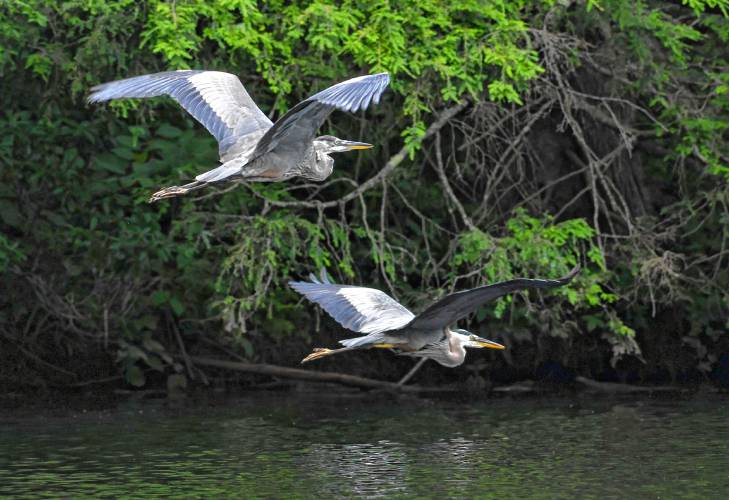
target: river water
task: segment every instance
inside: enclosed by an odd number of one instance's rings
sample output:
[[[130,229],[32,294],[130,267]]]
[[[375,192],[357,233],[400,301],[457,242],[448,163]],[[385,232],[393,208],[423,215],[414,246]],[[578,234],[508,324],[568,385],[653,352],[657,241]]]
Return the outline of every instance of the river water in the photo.
[[[319,498],[341,497],[426,498],[729,498],[729,399],[720,397],[676,400],[573,398],[426,399],[401,395],[254,393],[233,399],[123,401],[108,408],[90,410],[77,401],[72,409],[0,411],[0,497],[160,497]]]

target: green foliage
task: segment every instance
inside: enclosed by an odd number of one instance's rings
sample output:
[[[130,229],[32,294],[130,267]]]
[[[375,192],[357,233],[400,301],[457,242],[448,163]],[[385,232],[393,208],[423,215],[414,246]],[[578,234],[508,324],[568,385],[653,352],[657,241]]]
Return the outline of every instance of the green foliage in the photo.
[[[141,343],[137,345],[121,340],[117,354],[117,361],[122,365],[122,369],[126,382],[135,387],[141,387],[145,385],[146,379],[145,372],[149,369],[162,373],[168,367],[178,373],[182,371],[182,367],[179,363],[175,362],[169,352],[165,349],[163,345],[151,338],[150,334],[144,334],[141,339]]]
[[[261,216],[253,216],[235,230],[235,242],[222,265],[222,270],[216,285],[217,292],[223,297],[217,304],[222,313],[226,330],[231,333],[236,341],[243,344],[247,324],[258,310],[262,313],[259,320],[264,322],[266,334],[275,338],[283,335],[306,334],[290,320],[281,317],[290,307],[286,305],[293,298],[292,294],[274,288],[273,284],[285,283],[288,278],[300,275],[302,263],[315,270],[330,267],[334,262],[345,275],[352,276],[354,267],[348,230],[335,220],[329,220],[324,223],[315,223],[303,218],[279,212]]]
[[[629,47],[649,69],[643,76],[643,84],[656,88],[650,102],[659,112],[659,120],[663,127],[657,131],[663,136],[667,127],[681,139],[675,144],[675,158],[699,158],[711,174],[727,177],[729,173],[727,161],[729,154],[726,112],[729,108],[729,74],[725,71],[729,60],[724,48],[729,39],[729,19],[727,15],[728,3],[724,0],[709,1],[689,0],[682,2],[691,8],[697,17],[696,22],[690,25],[678,22],[676,18],[665,11],[653,8],[651,3],[615,0],[604,3],[627,38]],[[693,81],[697,69],[709,73],[696,84],[700,87],[699,92],[706,95],[704,104],[696,109],[687,99],[695,98],[676,95],[676,86],[681,81]],[[665,48],[668,58],[656,57],[653,38]],[[713,38],[705,36],[702,32],[708,30],[721,41],[717,45]],[[636,31],[645,31],[645,36],[639,36]],[[721,12],[720,16],[708,11]]]
[[[414,123],[406,132],[406,143],[417,140],[422,115],[440,100],[457,101],[464,95],[478,96],[484,91],[484,74],[490,74],[489,91],[493,100],[520,103],[518,90],[542,72],[536,51],[526,43],[527,19],[532,13],[530,2],[491,1],[485,4],[467,0],[445,3],[434,0],[409,0],[394,3],[346,0],[338,4],[323,0],[311,2],[271,2],[266,9],[279,15],[269,15],[259,10],[256,2],[246,0],[218,2],[196,0],[184,2],[151,2],[150,14],[142,35],[142,46],[161,54],[172,67],[187,67],[206,39],[216,42],[230,59],[256,61],[256,71],[262,75],[272,92],[283,98],[299,83],[296,68],[302,68],[303,73],[326,80],[340,78],[347,74],[343,61],[351,59],[356,66],[367,67],[373,72],[389,71],[393,78],[393,90],[405,96],[403,111]],[[438,85],[441,95],[425,92],[431,85],[423,85],[423,78]],[[201,24],[205,26],[201,36],[196,27]]]
[[[6,271],[11,265],[20,263],[25,259],[25,255],[22,251],[18,242],[11,241],[4,235],[0,234],[0,273]]]
[[[503,281],[522,276],[556,277],[566,275],[580,260],[580,255],[585,255],[592,266],[585,267],[572,285],[554,290],[550,295],[563,296],[571,307],[582,315],[591,332],[598,325],[615,334],[633,337],[635,332],[620,322],[619,318],[601,319],[609,310],[609,306],[617,300],[616,295],[606,291],[603,283],[608,275],[602,253],[594,243],[594,230],[582,219],[573,219],[555,223],[549,216],[539,219],[529,216],[524,209],[518,209],[506,223],[506,233],[500,237],[493,237],[478,230],[462,233],[459,239],[459,249],[453,260],[453,266],[467,273],[479,270],[487,283]],[[479,315],[479,319],[490,317],[499,320],[503,318],[513,299],[508,296],[497,300],[493,305],[485,306]],[[555,335],[565,334],[557,328],[549,331]],[[561,320],[561,311],[553,308],[556,318]]]

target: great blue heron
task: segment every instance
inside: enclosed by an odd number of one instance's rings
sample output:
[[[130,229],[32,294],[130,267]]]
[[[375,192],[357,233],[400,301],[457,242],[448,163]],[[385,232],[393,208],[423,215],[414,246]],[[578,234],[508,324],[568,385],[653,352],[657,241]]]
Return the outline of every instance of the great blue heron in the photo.
[[[446,367],[456,367],[464,362],[467,348],[481,348],[504,349],[502,345],[475,335],[465,330],[449,328],[457,321],[476,311],[482,304],[512,292],[533,288],[549,289],[562,286],[570,282],[580,271],[579,264],[564,277],[553,280],[519,278],[450,294],[435,302],[417,316],[382,291],[370,288],[331,283],[323,271],[321,281],[311,274],[311,282],[289,282],[292,288],[323,308],[328,314],[345,328],[366,335],[339,341],[344,347],[337,349],[316,348],[302,363],[339,353],[358,349],[381,348],[392,349],[396,354],[431,359]]]
[[[382,93],[389,83],[389,75],[385,73],[362,76],[336,84],[312,96],[293,107],[274,124],[255,104],[237,77],[226,72],[193,70],[180,70],[140,76],[94,86],[87,100],[91,103],[120,98],[141,98],[168,95],[173,98],[208,130],[218,141],[221,166],[197,176],[193,183],[165,188],[153,194],[149,202],[182,195],[210,184],[238,180],[263,182],[280,181],[299,176],[316,181],[323,181],[332,173],[334,160],[328,154],[350,150],[372,148],[371,144],[339,139],[329,135],[316,137],[316,132],[330,113],[336,109],[353,112],[367,108],[370,102],[378,103]]]

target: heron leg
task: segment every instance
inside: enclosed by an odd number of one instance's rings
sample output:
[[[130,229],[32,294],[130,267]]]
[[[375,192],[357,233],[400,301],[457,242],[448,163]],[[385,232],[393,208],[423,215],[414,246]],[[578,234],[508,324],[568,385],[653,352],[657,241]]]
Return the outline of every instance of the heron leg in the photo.
[[[415,374],[429,358],[423,357],[418,361],[408,373],[397,382],[398,387],[399,386],[403,385],[412,378]]]
[[[337,349],[319,348],[314,348],[311,354],[310,354],[301,361],[301,365],[302,364],[324,357],[339,353],[356,349],[351,347],[346,347]]]
[[[372,348],[391,349],[400,347],[398,344],[386,343],[380,343],[376,344],[371,344],[362,346],[346,347],[336,349],[318,348],[313,349],[312,353],[310,354],[301,361],[301,364],[338,353],[354,350]]]
[[[186,184],[182,186],[173,186],[165,188],[153,194],[148,203],[152,203],[162,199],[175,197],[184,195],[191,191],[197,190],[205,187],[208,183],[201,181],[194,181],[194,182]]]

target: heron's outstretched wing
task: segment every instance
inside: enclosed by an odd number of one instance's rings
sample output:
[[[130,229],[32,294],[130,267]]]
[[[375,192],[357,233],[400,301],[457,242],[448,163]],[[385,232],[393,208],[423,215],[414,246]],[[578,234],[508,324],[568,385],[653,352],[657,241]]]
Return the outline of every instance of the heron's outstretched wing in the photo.
[[[252,149],[264,134],[273,124],[262,111],[258,108],[244,88],[237,76],[225,72],[194,70],[181,70],[146,75],[110,82],[95,86],[88,98],[88,102],[98,102],[121,98],[142,98],[168,95],[172,97],[210,132],[218,140],[220,161],[227,161],[246,149]]]
[[[415,316],[410,311],[380,290],[362,287],[335,284],[316,282],[289,282],[290,286],[311,301],[318,304],[333,318],[344,327],[353,331],[366,334],[379,333],[398,329],[411,322]]]
[[[317,131],[328,115],[336,109],[352,112],[367,108],[371,102],[378,103],[381,95],[390,82],[388,73],[375,74],[357,77],[334,85],[312,96],[293,107],[270,128],[259,142],[252,157],[260,156],[275,150],[300,149],[302,144],[307,144],[315,138]]]
[[[530,288],[541,288],[548,289],[562,286],[570,282],[580,271],[579,265],[563,277],[555,280],[519,278],[477,288],[470,290],[453,293],[437,301],[416,317],[408,326],[413,328],[426,330],[443,328],[452,324],[471,313],[475,312],[482,304],[512,292]]]

